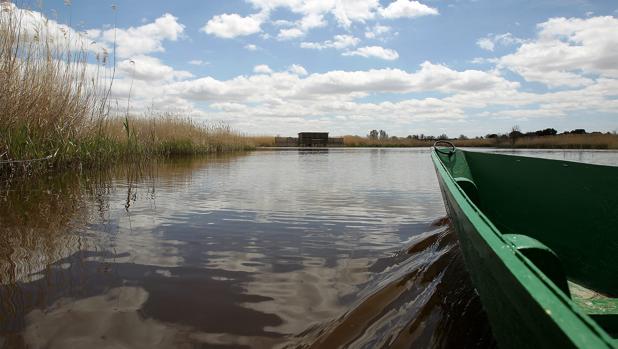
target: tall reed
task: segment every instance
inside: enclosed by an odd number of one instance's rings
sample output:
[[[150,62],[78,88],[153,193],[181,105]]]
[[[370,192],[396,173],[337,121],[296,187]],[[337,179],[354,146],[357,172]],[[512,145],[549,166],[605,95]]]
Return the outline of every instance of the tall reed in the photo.
[[[170,113],[160,113],[152,112],[145,116],[126,116],[122,118],[110,118],[103,123],[102,128],[107,140],[120,147],[119,151],[123,153],[147,155],[181,155],[248,150],[255,147],[252,139],[234,130],[227,124],[213,122],[207,123],[199,122],[187,117],[183,117]]]
[[[0,174],[15,169],[15,164],[27,163],[31,160],[46,159],[46,166],[76,163],[84,165],[114,161],[123,157],[188,154],[244,150],[254,147],[254,142],[224,124],[196,122],[190,118],[166,113],[151,113],[141,116],[127,115],[110,114],[110,91],[115,75],[108,59],[108,52],[102,51],[91,58],[86,48],[87,40],[67,27],[52,24],[49,20],[33,20],[29,11],[20,9],[8,2],[1,2],[0,7]]]
[[[101,116],[102,106],[107,101],[97,93],[97,81],[87,78],[87,53],[82,49],[74,49],[70,46],[73,39],[68,31],[53,32],[47,22],[38,23],[29,19],[27,12],[21,11],[9,3],[3,2],[0,6],[0,135],[0,159],[19,159],[40,158],[53,153],[57,154],[59,159],[72,154],[77,142],[85,136],[92,133],[97,121]]]

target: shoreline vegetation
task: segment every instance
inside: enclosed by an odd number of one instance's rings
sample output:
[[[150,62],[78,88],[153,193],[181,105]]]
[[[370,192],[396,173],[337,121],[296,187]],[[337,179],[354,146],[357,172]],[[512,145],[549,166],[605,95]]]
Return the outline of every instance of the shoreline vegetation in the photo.
[[[115,76],[115,54],[103,50],[95,55],[89,54],[84,47],[85,38],[66,31],[52,30],[47,23],[32,24],[25,16],[9,3],[2,2],[0,14],[0,174],[24,170],[59,168],[75,165],[84,166],[97,166],[128,159],[132,161],[159,156],[204,154],[250,150],[255,148],[254,139],[232,129],[224,123],[201,122],[169,112],[148,112],[138,117],[130,112],[130,96],[121,102],[111,94]],[[126,110],[118,110],[119,103],[126,103]]]
[[[453,143],[456,147],[485,147],[489,148],[558,149],[618,149],[618,135],[614,134],[593,133],[591,134],[561,134],[541,136],[530,136],[512,137],[505,135],[490,137],[466,138],[462,137],[454,139],[446,137],[423,139],[419,139],[399,137],[382,140],[356,136],[344,136],[344,143],[346,147],[430,147],[436,140],[446,140]]]
[[[348,135],[344,137],[344,147],[430,147],[438,140],[446,140],[458,147],[483,147],[487,148],[522,149],[591,149],[604,150],[618,149],[618,135],[611,133],[595,133],[585,134],[562,134],[539,136],[528,136],[512,137],[508,135],[489,135],[490,137],[467,138],[429,137],[424,138],[400,137],[377,138]],[[257,147],[275,147],[275,137],[262,136],[253,138]]]

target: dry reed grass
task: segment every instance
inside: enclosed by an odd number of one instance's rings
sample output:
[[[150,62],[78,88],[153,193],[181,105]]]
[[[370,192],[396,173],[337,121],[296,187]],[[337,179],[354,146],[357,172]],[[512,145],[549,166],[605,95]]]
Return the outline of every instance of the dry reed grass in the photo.
[[[252,143],[253,144],[258,147],[274,147],[275,145],[275,137],[271,136],[263,135],[259,136],[251,136],[250,139]]]
[[[453,144],[459,147],[496,147],[498,143],[497,143],[495,139],[487,138],[481,138],[477,139],[464,139],[450,140]]]
[[[618,149],[618,135],[612,134],[602,134],[595,133],[591,134],[563,134],[552,136],[520,137],[516,139],[506,138],[487,138],[479,139],[457,140],[452,141],[456,146],[463,147],[485,147],[508,148],[527,148],[548,149],[552,148],[557,149]]]
[[[428,147],[432,145],[433,141],[420,140],[416,139],[402,138],[392,139],[394,138],[384,139],[374,139],[366,137],[347,135],[343,137],[344,139],[344,145],[348,147]]]
[[[245,150],[255,147],[252,140],[234,131],[224,124],[209,124],[196,122],[189,118],[166,114],[152,114],[143,117],[111,115],[109,108],[109,94],[114,74],[114,68],[109,66],[108,54],[104,52],[96,56],[96,63],[89,64],[89,56],[85,49],[76,47],[84,38],[71,37],[71,33],[64,31],[60,33],[51,30],[48,22],[40,23],[32,28],[25,28],[26,16],[10,3],[2,2],[0,12],[0,173],[16,169],[15,161],[38,159],[55,155],[45,166],[70,163],[91,164],[113,161],[124,156],[147,155],[173,155]]]
[[[124,152],[151,155],[188,155],[192,154],[237,151],[241,151],[254,148],[254,144],[251,138],[233,130],[226,123],[203,123],[197,122],[187,117],[182,117],[169,113],[151,113],[146,117],[136,117],[112,118],[103,124],[102,129],[108,140],[115,144],[119,144],[124,148]]]
[[[42,157],[55,150],[62,156],[75,141],[92,132],[106,99],[97,92],[97,81],[87,79],[87,53],[82,50],[74,50],[64,44],[70,42],[71,38],[58,38],[45,23],[32,28],[27,28],[21,23],[26,20],[23,13],[18,14],[15,7],[3,2],[0,17],[0,154],[5,159],[22,159]]]
[[[541,137],[532,137],[520,138],[515,141],[514,147],[519,148],[555,148],[578,149],[618,149],[618,135],[614,134],[564,134],[566,135],[561,135]]]
[[[612,134],[561,134],[561,135],[537,137],[522,137],[514,140],[509,138],[492,138],[462,139],[448,140],[458,147],[485,147],[508,148],[536,148],[581,149],[618,149],[618,135]],[[354,147],[427,147],[432,146],[435,140],[423,140],[404,138],[390,138],[386,140],[372,139],[366,137],[354,136],[344,136],[344,142],[345,146]]]

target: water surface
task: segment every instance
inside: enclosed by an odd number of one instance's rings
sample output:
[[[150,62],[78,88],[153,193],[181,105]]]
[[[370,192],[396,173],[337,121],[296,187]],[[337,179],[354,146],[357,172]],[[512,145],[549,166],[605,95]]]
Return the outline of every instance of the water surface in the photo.
[[[144,347],[369,347],[494,347],[489,326],[462,262],[456,238],[449,228],[428,149],[333,149],[315,151],[263,151],[224,157],[194,158],[118,166],[109,170],[65,173],[38,178],[15,178],[0,185],[0,347]],[[617,152],[527,152],[521,154],[618,165]]]

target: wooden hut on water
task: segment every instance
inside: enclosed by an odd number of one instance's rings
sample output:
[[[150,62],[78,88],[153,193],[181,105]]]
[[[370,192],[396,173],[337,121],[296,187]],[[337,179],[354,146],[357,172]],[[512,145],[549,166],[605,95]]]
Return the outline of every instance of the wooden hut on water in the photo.
[[[329,132],[299,132],[297,138],[291,137],[275,137],[275,146],[280,147],[331,147],[344,146],[343,138],[337,138],[329,137]]]

